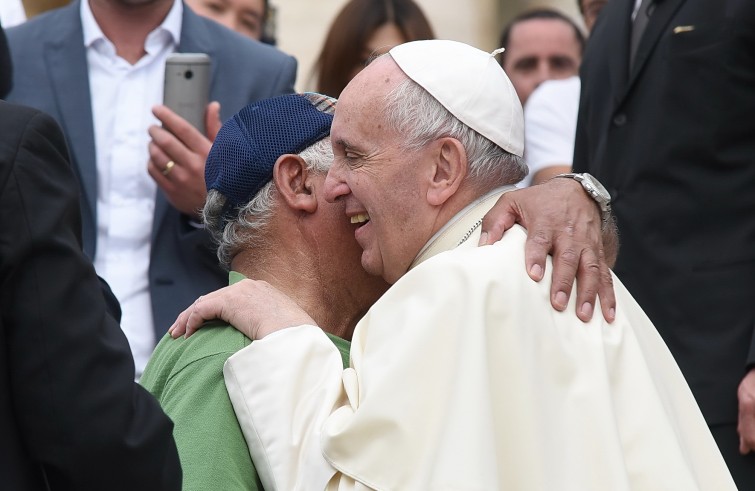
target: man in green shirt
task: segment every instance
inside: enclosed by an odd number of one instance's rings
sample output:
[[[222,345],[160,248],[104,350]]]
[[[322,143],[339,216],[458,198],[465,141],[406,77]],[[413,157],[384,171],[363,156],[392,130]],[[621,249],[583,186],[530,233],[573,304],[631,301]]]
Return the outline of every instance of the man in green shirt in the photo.
[[[341,352],[345,367],[348,363],[349,341],[356,323],[388,286],[382,279],[367,274],[360,265],[361,249],[353,238],[355,226],[343,223],[343,203],[328,203],[322,195],[325,177],[333,157],[329,136],[335,100],[314,94],[292,94],[267,100],[245,107],[223,126],[208,157],[206,171],[208,198],[203,212],[205,225],[218,245],[218,258],[231,271],[229,277],[231,285],[246,276],[267,282],[290,296],[321,325],[334,326],[328,335]],[[184,473],[183,490],[257,490],[262,488],[226,390],[222,369],[227,358],[252,341],[228,325],[216,322],[189,339],[173,339],[167,334],[159,343],[141,379],[141,384],[154,395],[174,422],[174,434]]]

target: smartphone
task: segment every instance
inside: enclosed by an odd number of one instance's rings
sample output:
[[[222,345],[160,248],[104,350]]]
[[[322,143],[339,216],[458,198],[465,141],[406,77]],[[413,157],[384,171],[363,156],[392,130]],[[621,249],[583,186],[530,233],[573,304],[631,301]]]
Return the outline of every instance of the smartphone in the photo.
[[[209,55],[202,53],[173,53],[168,56],[165,66],[164,91],[164,104],[195,127],[204,135],[206,134],[205,121],[205,114],[209,99],[210,68],[211,62]]]

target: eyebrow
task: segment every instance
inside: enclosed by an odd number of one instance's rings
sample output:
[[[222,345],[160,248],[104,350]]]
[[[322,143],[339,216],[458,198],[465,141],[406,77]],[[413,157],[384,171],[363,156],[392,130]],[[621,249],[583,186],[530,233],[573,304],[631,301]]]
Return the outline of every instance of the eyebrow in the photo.
[[[335,144],[341,147],[348,148],[354,148],[354,145],[353,145],[345,139],[343,138],[339,138],[333,141]]]

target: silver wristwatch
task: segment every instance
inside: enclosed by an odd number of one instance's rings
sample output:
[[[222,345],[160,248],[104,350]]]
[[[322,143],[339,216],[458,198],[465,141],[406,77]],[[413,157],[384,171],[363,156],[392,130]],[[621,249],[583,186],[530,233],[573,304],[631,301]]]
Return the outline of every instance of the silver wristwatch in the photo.
[[[601,212],[602,221],[604,225],[608,222],[611,216],[611,198],[610,194],[602,184],[595,177],[588,173],[567,173],[554,176],[556,177],[570,178],[579,182],[588,194],[589,196],[593,198],[600,208]]]

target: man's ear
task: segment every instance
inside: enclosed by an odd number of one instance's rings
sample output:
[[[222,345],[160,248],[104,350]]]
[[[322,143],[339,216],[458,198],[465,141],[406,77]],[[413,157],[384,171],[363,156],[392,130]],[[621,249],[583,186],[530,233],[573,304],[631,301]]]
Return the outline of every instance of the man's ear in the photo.
[[[433,142],[433,153],[434,163],[431,178],[427,192],[428,203],[435,206],[439,206],[443,204],[457,192],[467,173],[468,167],[467,154],[462,144],[454,138],[444,137]]]
[[[284,154],[278,158],[274,166],[273,173],[273,180],[278,191],[288,207],[293,210],[297,210],[309,213],[314,213],[317,208],[317,200],[313,190],[311,181],[306,162],[302,158],[297,155],[291,154]]]

